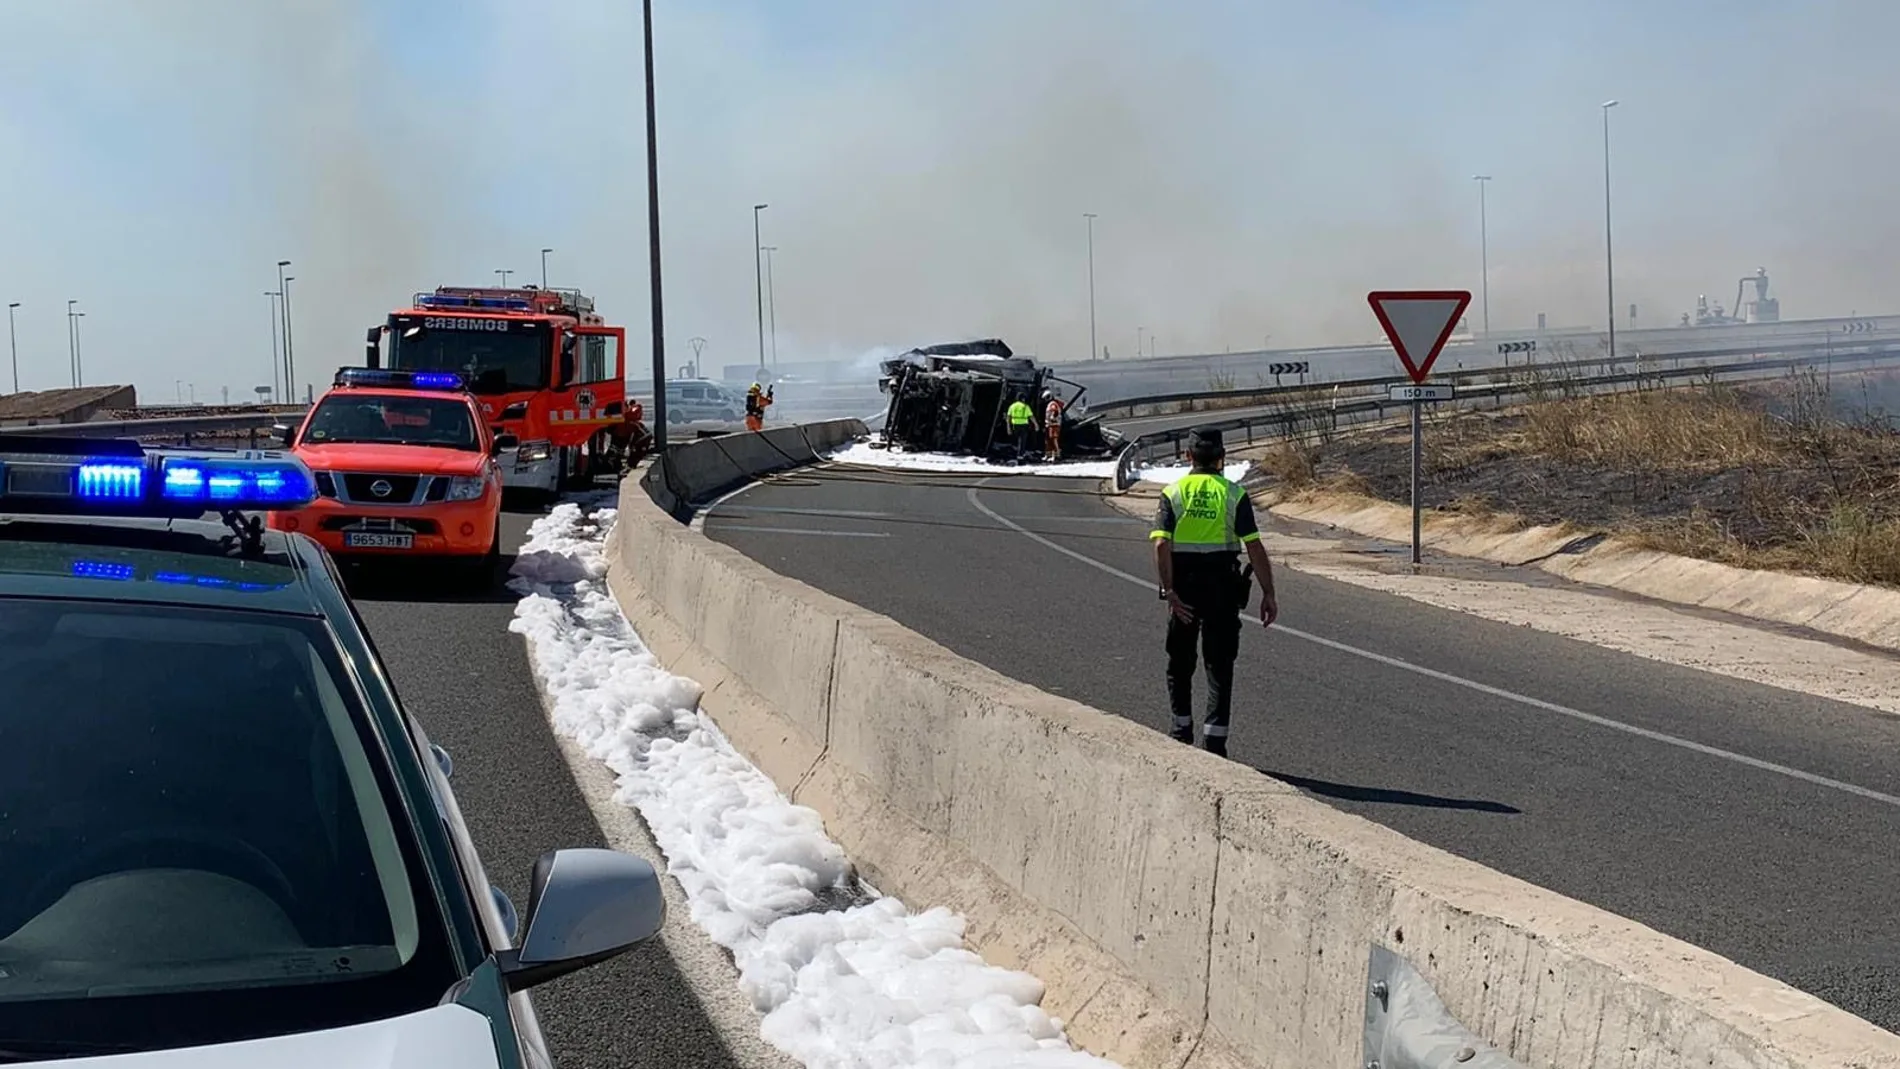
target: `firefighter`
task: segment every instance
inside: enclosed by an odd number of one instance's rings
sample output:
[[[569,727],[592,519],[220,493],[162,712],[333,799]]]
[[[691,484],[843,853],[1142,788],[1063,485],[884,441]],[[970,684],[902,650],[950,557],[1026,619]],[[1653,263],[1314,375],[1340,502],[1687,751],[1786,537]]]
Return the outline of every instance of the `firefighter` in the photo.
[[[763,387],[756,380],[750,387],[746,396],[745,425],[749,431],[761,431],[763,427],[763,420],[765,409],[774,402],[773,391],[775,387]]]
[[[1045,390],[1042,397],[1044,403],[1045,461],[1052,463],[1058,461],[1060,453],[1060,434],[1062,421],[1063,405],[1053,390]]]
[[[1031,455],[1033,447],[1033,434],[1035,419],[1033,408],[1019,397],[1008,406],[1007,417],[1011,433],[1019,459],[1025,459]]]
[[[1238,652],[1241,615],[1250,594],[1249,573],[1259,582],[1262,598],[1260,622],[1269,627],[1279,615],[1271,568],[1249,496],[1243,487],[1223,475],[1224,446],[1219,429],[1196,428],[1188,439],[1192,471],[1162,491],[1152,534],[1160,596],[1170,611],[1166,635],[1167,683],[1174,739],[1191,745],[1194,739],[1192,691],[1198,651],[1206,671],[1208,690],[1203,726],[1203,747],[1213,754],[1226,756],[1234,665]],[[1243,573],[1238,557],[1244,549],[1250,565]]]

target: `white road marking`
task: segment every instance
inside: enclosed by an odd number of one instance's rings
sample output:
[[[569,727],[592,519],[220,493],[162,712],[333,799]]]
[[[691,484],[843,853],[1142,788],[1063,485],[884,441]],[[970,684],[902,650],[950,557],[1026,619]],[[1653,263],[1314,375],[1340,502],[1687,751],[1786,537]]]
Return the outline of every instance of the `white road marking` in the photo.
[[[721,531],[732,530],[779,534],[814,536],[871,538],[887,538],[892,536],[889,532],[871,532],[849,531],[760,526],[726,523],[721,522]]]
[[[881,519],[897,517],[895,513],[878,511],[839,510],[810,507],[781,507],[741,504],[728,511],[725,515],[761,513],[830,517]]]
[[[749,481],[719,497],[695,513],[689,525],[689,529],[703,533],[705,523],[711,513],[721,505],[761,484],[756,481]]]
[[[1274,631],[1354,656],[1512,702],[1601,727],[1677,747],[1899,808],[1900,797],[1832,778],[1611,719],[1416,664],[1276,623]],[[1153,580],[1140,578],[1038,535],[988,508],[978,497],[977,488],[970,488],[965,493],[971,505],[994,521],[1050,549],[1116,577],[1151,591],[1158,585]],[[1258,617],[1250,615],[1243,618],[1258,625]]]

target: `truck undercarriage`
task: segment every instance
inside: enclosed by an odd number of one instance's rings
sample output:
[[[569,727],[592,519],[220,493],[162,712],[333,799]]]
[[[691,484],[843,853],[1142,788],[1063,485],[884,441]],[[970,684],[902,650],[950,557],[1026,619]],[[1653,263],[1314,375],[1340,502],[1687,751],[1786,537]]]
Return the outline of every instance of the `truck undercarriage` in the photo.
[[[1017,355],[1001,340],[988,340],[917,347],[881,365],[879,389],[890,397],[879,441],[887,449],[969,455],[1002,462],[1042,459],[1044,437],[1037,433],[1027,451],[1020,449],[1010,432],[1005,413],[1012,402],[1022,399],[1041,422],[1044,410],[1043,392],[1054,391],[1064,404],[1059,443],[1061,460],[1111,457],[1122,442],[1122,435],[1086,415],[1085,389]]]

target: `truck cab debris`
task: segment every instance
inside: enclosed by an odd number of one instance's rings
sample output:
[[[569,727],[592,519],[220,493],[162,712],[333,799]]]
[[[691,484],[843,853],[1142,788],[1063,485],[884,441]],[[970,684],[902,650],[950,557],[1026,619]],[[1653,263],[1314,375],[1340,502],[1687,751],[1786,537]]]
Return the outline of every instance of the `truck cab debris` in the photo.
[[[1000,463],[1041,463],[1043,435],[1037,432],[1032,449],[1021,450],[1007,423],[1007,412],[1013,402],[1024,401],[1036,415],[1038,430],[1045,410],[1044,393],[1052,390],[1061,401],[1060,460],[1098,459],[1113,455],[1124,437],[1086,414],[1086,388],[1058,377],[1029,358],[1016,356],[1006,343],[998,339],[920,346],[882,363],[878,389],[891,398],[874,446],[905,451],[973,456]]]

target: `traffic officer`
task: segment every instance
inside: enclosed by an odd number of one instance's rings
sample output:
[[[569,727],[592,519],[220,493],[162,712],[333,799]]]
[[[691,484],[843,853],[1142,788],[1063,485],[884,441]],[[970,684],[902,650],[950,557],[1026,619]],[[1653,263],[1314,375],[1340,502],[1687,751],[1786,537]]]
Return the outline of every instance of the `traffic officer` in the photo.
[[[1166,640],[1168,660],[1166,676],[1172,719],[1171,737],[1187,744],[1194,743],[1192,690],[1198,651],[1206,669],[1208,690],[1203,727],[1203,745],[1211,754],[1226,755],[1234,664],[1238,654],[1241,614],[1249,595],[1249,572],[1259,582],[1262,598],[1260,621],[1269,627],[1279,615],[1270,563],[1247,491],[1223,475],[1224,445],[1219,429],[1196,428],[1188,438],[1192,471],[1163,490],[1152,530],[1160,597],[1170,609]],[[1238,558],[1244,549],[1250,565],[1244,573]]]
[[[1012,401],[1007,410],[1007,418],[1012,438],[1020,458],[1026,458],[1033,447],[1034,412],[1030,405],[1019,396]]]

